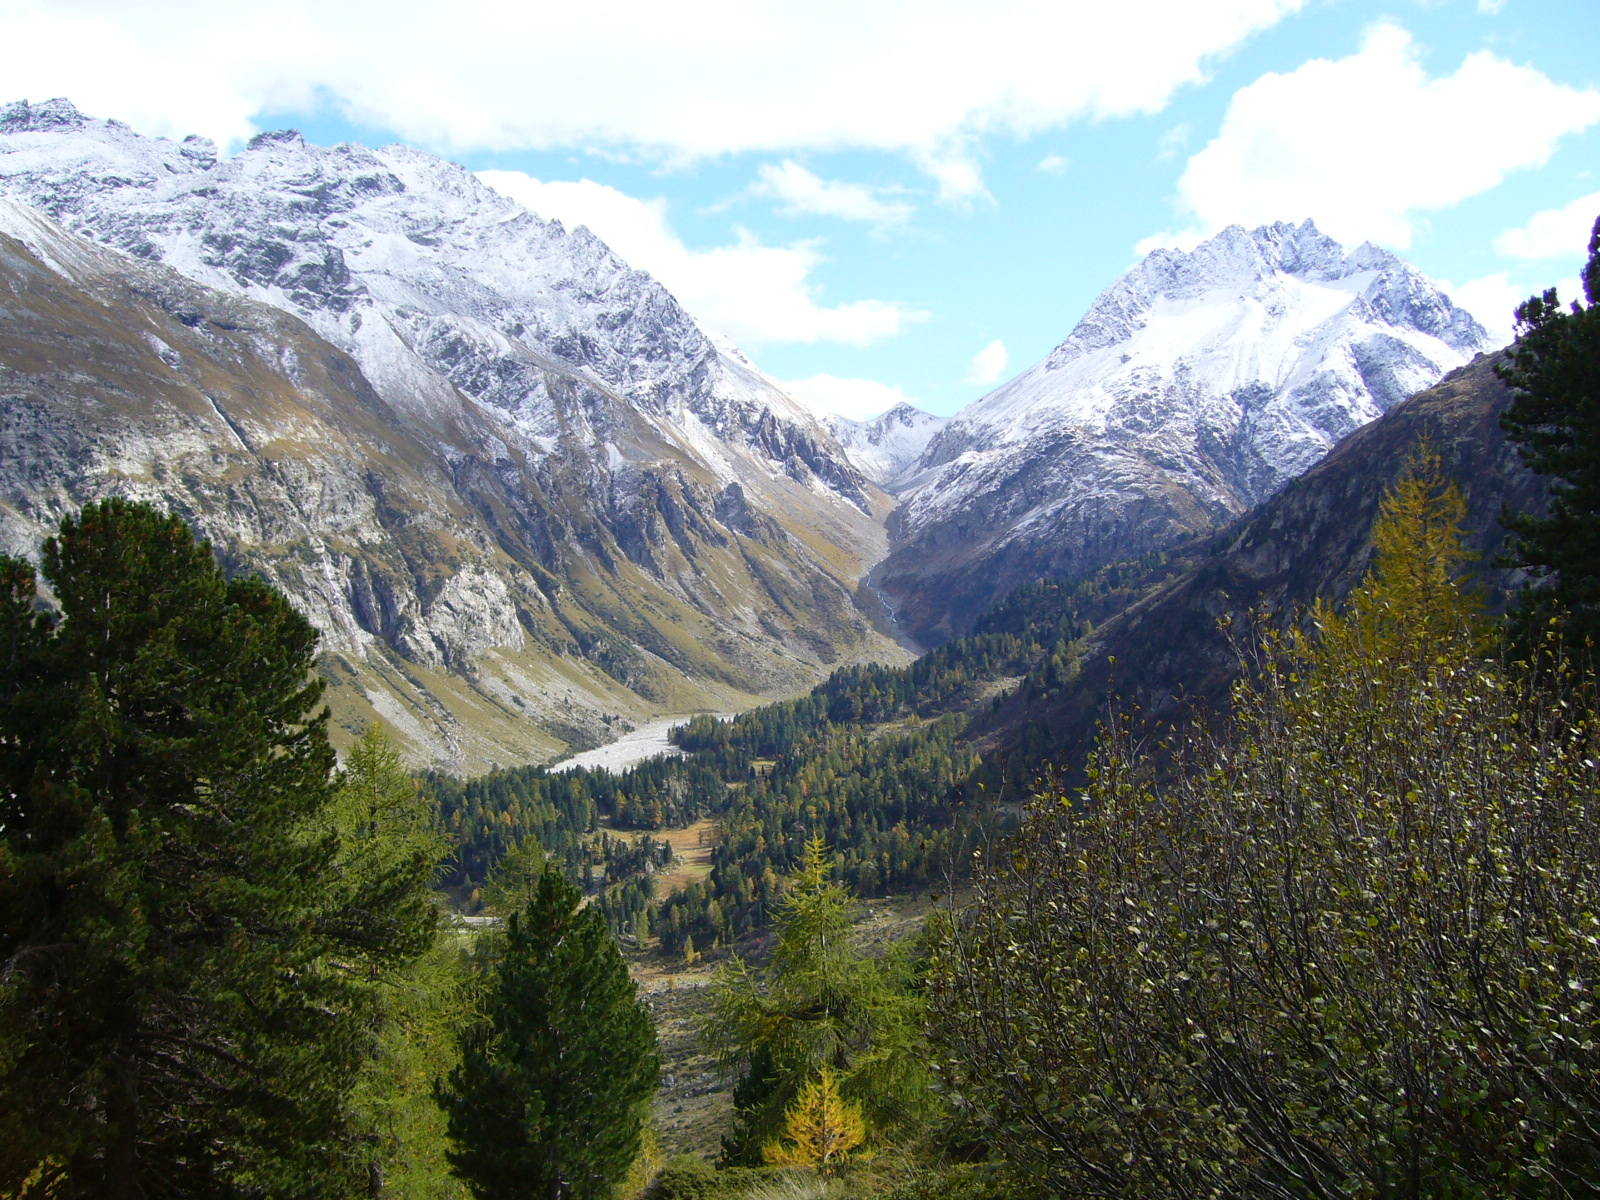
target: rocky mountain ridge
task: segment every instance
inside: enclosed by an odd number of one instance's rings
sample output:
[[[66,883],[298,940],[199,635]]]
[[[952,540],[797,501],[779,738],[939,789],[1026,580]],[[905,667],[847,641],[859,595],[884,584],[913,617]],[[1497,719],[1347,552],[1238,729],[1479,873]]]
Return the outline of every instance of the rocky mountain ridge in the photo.
[[[576,430],[627,459],[637,455],[636,437],[672,440],[731,477],[739,473],[738,450],[782,474],[866,509],[867,494],[817,421],[724,340],[708,334],[647,274],[632,270],[586,229],[544,220],[489,188],[462,167],[409,147],[313,146],[293,130],[259,134],[240,154],[221,160],[209,140],[145,138],[118,122],[90,120],[63,99],[35,106],[22,102],[0,107],[0,190],[90,239],[174,268],[204,285],[254,298],[293,313],[354,358],[391,402],[420,408],[449,403],[441,382],[506,415],[545,452]]]
[[[23,202],[5,207],[12,291],[42,270],[86,313],[110,309],[163,344],[154,362],[180,374],[190,368],[182,330],[251,329],[252,353],[199,354],[216,412],[179,432],[137,398],[172,381],[123,386],[117,426],[88,441],[74,411],[98,402],[67,379],[39,293],[1,331],[12,449],[0,466],[1,532],[8,549],[31,547],[62,512],[108,490],[147,496],[184,513],[240,566],[277,577],[320,623],[351,718],[384,708],[418,758],[456,768],[532,760],[605,737],[604,716],[638,719],[665,711],[733,707],[803,686],[843,659],[902,656],[853,600],[862,575],[881,552],[884,497],[850,465],[827,430],[724,342],[702,331],[650,277],[630,270],[590,234],[537,219],[451,164],[405,148],[309,147],[295,134],[264,135],[224,163],[206,142],[152,140],[54,103],[0,109],[0,192]],[[226,415],[260,400],[254,373],[267,369],[278,397],[299,389],[303,362],[335,359],[347,389],[323,388],[329,420],[304,416],[305,437],[275,423],[268,456]],[[106,334],[104,314],[85,318],[85,377],[118,371],[103,355],[134,352]],[[262,502],[256,494],[292,460],[304,486]],[[197,461],[231,462],[228,487],[193,487]],[[384,416],[351,433],[352,409]],[[414,544],[391,544],[402,527],[418,533]],[[296,317],[285,327],[259,305]]]
[[[1168,543],[1179,534],[1208,530],[1260,503],[1322,458],[1338,441],[1489,346],[1483,329],[1423,275],[1391,253],[1366,244],[1350,252],[1307,223],[1229,228],[1188,253],[1158,249],[1102,293],[1070,335],[1044,360],[962,411],[932,437],[891,521],[896,547],[874,576],[914,636],[932,642],[958,631],[1005,591],[1036,577],[1073,575]]]
[[[1443,473],[1459,487],[1466,502],[1463,542],[1473,555],[1468,579],[1493,609],[1503,606],[1519,579],[1494,565],[1507,534],[1499,519],[1504,510],[1541,512],[1548,499],[1548,480],[1530,473],[1498,424],[1511,392],[1494,372],[1497,356],[1483,354],[1344,439],[1324,460],[1257,509],[1211,537],[1194,539],[1106,599],[1084,602],[1079,613],[1093,625],[1066,677],[1047,678],[1043,671],[977,720],[971,735],[979,745],[1003,751],[1026,740],[1028,729],[1045,732],[1054,762],[1074,773],[1081,772],[1111,703],[1151,727],[1178,721],[1197,710],[1221,714],[1240,667],[1238,648],[1248,644],[1252,612],[1281,627],[1300,619],[1318,597],[1337,606],[1364,576],[1374,554],[1371,533],[1383,495],[1403,473],[1421,444],[1438,455]]]
[[[904,401],[870,420],[859,421],[831,413],[823,419],[852,464],[868,479],[892,493],[902,487],[908,475],[915,472],[929,443],[948,423],[948,419],[929,414]]]

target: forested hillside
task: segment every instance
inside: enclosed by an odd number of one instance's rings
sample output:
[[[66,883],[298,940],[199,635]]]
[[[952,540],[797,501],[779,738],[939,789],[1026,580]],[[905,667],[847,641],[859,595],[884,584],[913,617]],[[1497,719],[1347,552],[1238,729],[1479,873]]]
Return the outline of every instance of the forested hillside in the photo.
[[[1498,522],[1502,505],[1537,511],[1545,485],[1520,464],[1498,423],[1511,397],[1489,358],[1481,358],[1354,435],[1324,462],[1248,518],[1218,533],[1103,568],[1080,580],[1043,580],[1017,589],[982,617],[973,629],[900,668],[872,664],[841,669],[800,699],[769,704],[730,719],[696,717],[673,735],[686,757],[657,759],[622,772],[513,770],[462,783],[435,774],[426,783],[457,849],[449,881],[468,901],[501,854],[528,835],[565,859],[572,878],[595,890],[617,929],[654,942],[668,956],[726,948],[768,924],[781,877],[796,868],[808,837],[823,837],[842,880],[863,896],[942,888],[967,872],[973,850],[1016,822],[1020,800],[1043,772],[1079,780],[1109,706],[1169,724],[1199,701],[1220,712],[1241,664],[1235,647],[1257,609],[1281,629],[1316,598],[1338,600],[1359,580],[1370,560],[1377,502],[1420,442],[1438,448],[1443,472],[1463,489],[1470,574],[1493,607],[1503,607],[1510,578],[1493,564],[1505,532]],[[623,849],[608,831],[681,828],[705,816],[717,830],[709,874],[673,894],[657,895],[650,877],[662,855]]]
[[[1588,1195],[1599,1156],[1600,736],[1592,646],[1596,420],[1589,402],[1597,309],[1561,310],[1553,293],[1521,310],[1527,335],[1488,389],[1488,364],[1414,400],[1243,525],[1204,545],[1017,591],[974,632],[905,669],[845,668],[804,697],[678,731],[679,754],[617,773],[526,768],[465,780],[410,777],[377,727],[336,764],[314,663],[317,632],[274,587],[226,572],[180,518],[119,499],[84,507],[28,562],[0,556],[0,1195],[68,1200],[412,1198],[651,1200],[1098,1196],[1404,1197]],[[1270,616],[1240,627],[1228,700],[1152,743],[1138,710],[1111,708],[1081,786],[1060,772],[1064,732],[1049,708],[1177,596],[1226,616],[1225,579],[1276,579]],[[719,1162],[663,1160],[648,1117],[663,1067],[655,1022],[622,948],[645,970],[718,957],[694,1031],[733,1089]],[[958,893],[912,937],[864,944],[855,899],[910,890]],[[1502,604],[1481,594],[1490,567],[1472,562],[1506,498],[1521,498],[1507,551],[1528,584]],[[714,830],[706,874],[662,898],[653,893],[685,822]],[[1147,679],[1182,668],[1185,643],[1169,640]],[[1549,502],[1517,464],[1519,454],[1551,484]],[[1600,232],[1588,292],[1600,293]]]

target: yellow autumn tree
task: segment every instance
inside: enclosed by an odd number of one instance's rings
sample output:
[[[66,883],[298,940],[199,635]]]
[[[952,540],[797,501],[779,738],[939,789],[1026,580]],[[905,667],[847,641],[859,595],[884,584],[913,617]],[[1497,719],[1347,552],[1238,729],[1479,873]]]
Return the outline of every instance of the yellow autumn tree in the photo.
[[[846,1101],[840,1096],[835,1072],[824,1066],[818,1078],[806,1084],[786,1113],[783,1138],[767,1143],[762,1153],[767,1165],[782,1167],[813,1167],[825,1171],[837,1166],[865,1140],[865,1122],[859,1105]]]

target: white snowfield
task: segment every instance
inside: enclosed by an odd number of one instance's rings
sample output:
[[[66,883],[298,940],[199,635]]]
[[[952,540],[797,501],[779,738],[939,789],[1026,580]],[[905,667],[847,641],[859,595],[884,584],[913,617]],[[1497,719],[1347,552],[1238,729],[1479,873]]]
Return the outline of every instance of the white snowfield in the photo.
[[[1369,243],[1350,253],[1308,221],[1298,227],[1280,223],[1250,231],[1233,226],[1188,253],[1158,249],[1101,295],[1072,333],[1044,360],[963,410],[933,437],[918,466],[922,473],[903,513],[909,529],[961,511],[973,498],[955,477],[982,476],[1003,487],[1007,469],[1071,431],[1086,441],[1164,448],[1176,465],[1209,445],[1234,468],[1222,472],[1235,497],[1223,507],[1253,506],[1314,464],[1341,438],[1490,346],[1485,330],[1426,277],[1399,258]]]
[[[688,723],[688,716],[675,716],[644,724],[624,734],[613,742],[559,761],[550,767],[551,772],[563,773],[579,769],[603,769],[617,773],[648,759],[659,757],[681,757],[683,752],[670,742],[670,732]]]
[[[900,403],[872,420],[858,421],[836,414],[829,415],[824,420],[852,462],[864,476],[891,492],[896,491],[907,473],[915,469],[930,440],[947,424],[949,419],[929,414],[907,403]]]
[[[459,405],[463,394],[509,426],[521,448],[548,454],[558,436],[579,437],[601,462],[657,461],[667,452],[697,461],[723,482],[750,481],[751,468],[796,482],[822,497],[864,506],[861,483],[822,424],[727,342],[703,331],[659,283],[623,262],[587,229],[545,220],[495,192],[460,166],[408,147],[311,146],[293,131],[260,135],[236,156],[221,161],[209,140],[144,138],[120,122],[89,119],[64,100],[0,107],[0,192],[41,210],[74,232],[141,257],[159,260],[203,284],[272,304],[305,319],[322,337],[352,354],[387,401],[422,414]]]
[[[617,773],[652,758],[663,757],[683,757],[683,752],[669,740],[671,732],[687,724],[695,714],[668,717],[644,724],[623,734],[614,741],[559,761],[549,768],[552,772],[561,773],[577,769],[603,769]],[[731,712],[711,714],[720,720],[728,720],[738,714]]]

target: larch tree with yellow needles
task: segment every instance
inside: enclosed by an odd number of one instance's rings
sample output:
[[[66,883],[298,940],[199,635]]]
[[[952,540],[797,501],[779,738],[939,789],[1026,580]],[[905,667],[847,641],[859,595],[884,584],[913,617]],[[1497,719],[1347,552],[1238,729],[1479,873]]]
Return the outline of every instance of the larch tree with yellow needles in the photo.
[[[815,1079],[805,1085],[786,1113],[782,1139],[768,1142],[762,1151],[766,1165],[784,1167],[812,1167],[825,1171],[835,1168],[865,1142],[866,1128],[860,1106],[841,1098],[835,1073],[825,1066]]]

